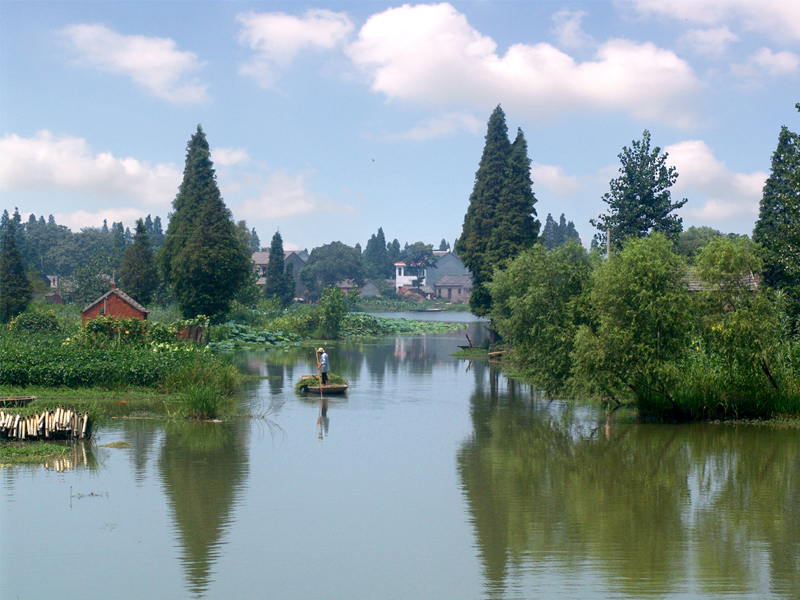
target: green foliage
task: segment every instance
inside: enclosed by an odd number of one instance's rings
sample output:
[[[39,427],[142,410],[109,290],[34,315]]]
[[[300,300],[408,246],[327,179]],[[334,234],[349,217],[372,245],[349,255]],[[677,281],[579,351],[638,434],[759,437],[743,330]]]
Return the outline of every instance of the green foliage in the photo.
[[[323,290],[318,304],[320,311],[320,320],[319,337],[322,339],[334,339],[338,338],[340,325],[343,318],[347,313],[349,309],[347,303],[346,295],[338,287],[328,287]]]
[[[377,234],[373,234],[367,243],[363,255],[363,264],[365,277],[374,280],[381,280],[393,276],[393,262],[390,257],[383,229],[379,228]]]
[[[470,306],[475,315],[488,315],[491,308],[491,295],[485,286],[491,279],[495,269],[502,266],[503,262],[529,247],[535,242],[539,227],[534,208],[535,198],[531,190],[530,161],[527,156],[527,144],[520,130],[513,145],[509,142],[504,113],[498,104],[489,119],[484,149],[479,166],[460,237],[457,241],[455,250],[473,274],[474,286],[470,299]]]
[[[786,128],[782,127],[777,146],[772,158],[771,172],[765,184],[760,205],[759,217],[753,232],[753,239],[763,247],[765,262],[764,276],[767,283],[774,287],[785,290],[793,297],[794,305],[790,310],[796,316],[800,315],[800,137]]]
[[[159,280],[154,257],[148,237],[147,230],[143,221],[139,219],[136,225],[136,232],[133,239],[133,243],[124,251],[120,267],[120,282],[125,292],[142,305],[146,305],[150,303],[159,285]]]
[[[240,289],[247,284],[252,274],[251,262],[246,245],[237,232],[230,213],[221,197],[216,181],[208,145],[202,128],[198,125],[197,131],[189,143],[183,181],[173,204],[174,209],[160,254],[160,262],[166,279],[173,287],[184,316],[203,314],[217,318],[226,313]]]
[[[319,298],[324,288],[334,286],[339,282],[346,280],[352,280],[358,285],[363,285],[363,270],[360,250],[346,245],[338,241],[313,249],[305,266],[300,270],[300,279],[309,292],[309,297],[313,299]]]
[[[67,339],[64,344],[70,347],[83,346],[95,348],[115,347],[145,343],[148,339],[147,322],[136,318],[115,319],[111,316],[101,316],[97,318],[88,320],[77,334]]]
[[[40,333],[49,334],[55,334],[63,331],[63,327],[61,323],[53,310],[44,311],[37,308],[31,308],[11,319],[9,326],[9,332],[16,334],[36,334]]]
[[[692,263],[696,255],[701,248],[710,241],[723,234],[717,230],[707,226],[699,227],[691,226],[688,230],[681,232],[678,238],[676,249],[677,253],[687,258]]]
[[[14,317],[24,311],[32,297],[32,290],[31,285],[27,277],[20,253],[16,245],[17,229],[15,221],[9,218],[6,210],[3,216],[3,230],[0,242],[0,322],[7,323]]]
[[[254,327],[235,323],[228,323],[212,328],[210,346],[215,349],[224,350],[253,347],[261,348],[278,347],[299,344],[301,337],[298,333]]]
[[[669,188],[677,181],[678,174],[675,168],[666,166],[667,153],[662,154],[659,146],[650,151],[650,131],[644,130],[642,141],[633,141],[631,148],[623,147],[623,151],[618,155],[621,163],[620,176],[610,182],[611,191],[603,196],[603,201],[609,205],[609,212],[589,222],[601,231],[595,237],[594,242],[597,246],[605,247],[607,234],[610,228],[612,245],[619,250],[628,238],[642,238],[653,232],[658,232],[675,241],[682,230],[682,219],[673,213],[687,203],[686,199],[672,203]]]
[[[632,238],[619,254],[596,269],[590,297],[596,328],[591,332],[585,327],[575,346],[575,354],[580,360],[580,370],[576,375],[588,372],[601,372],[606,374],[608,387],[614,384],[632,391],[634,395],[654,393],[662,396],[675,408],[672,390],[675,383],[675,361],[680,358],[688,345],[691,323],[688,291],[683,282],[686,272],[685,261],[673,252],[671,242],[661,233],[642,239]]]
[[[526,371],[533,380],[545,390],[551,392],[562,392],[568,384],[572,366],[571,356],[575,334],[579,326],[587,322],[583,293],[588,286],[592,275],[592,264],[586,251],[577,241],[571,241],[548,253],[542,245],[537,245],[521,254],[505,270],[498,273],[490,287],[493,299],[492,321],[501,337],[514,341],[513,363]]]
[[[110,280],[107,274],[109,264],[108,259],[98,252],[76,272],[73,282],[73,290],[71,294],[72,299],[83,306],[87,305],[109,291],[110,287]]]
[[[559,223],[556,223],[551,214],[548,213],[543,231],[541,237],[546,250],[553,250],[573,239],[580,244],[581,240],[572,221],[567,222],[563,213],[560,218]]]
[[[279,231],[273,235],[270,249],[266,275],[265,295],[267,299],[274,299],[278,301],[282,307],[286,307],[291,304],[294,294],[293,268],[290,262],[290,269],[284,268],[284,252],[282,238]]]

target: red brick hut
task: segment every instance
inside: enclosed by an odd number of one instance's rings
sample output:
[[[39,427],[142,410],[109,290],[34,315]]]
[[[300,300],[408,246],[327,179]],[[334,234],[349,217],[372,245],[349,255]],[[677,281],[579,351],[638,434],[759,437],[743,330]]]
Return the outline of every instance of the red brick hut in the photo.
[[[110,316],[117,319],[130,318],[137,318],[141,320],[147,320],[147,315],[149,311],[129,296],[120,290],[116,289],[116,285],[112,282],[111,290],[90,304],[82,310],[82,326],[88,320],[96,318],[100,316]]]

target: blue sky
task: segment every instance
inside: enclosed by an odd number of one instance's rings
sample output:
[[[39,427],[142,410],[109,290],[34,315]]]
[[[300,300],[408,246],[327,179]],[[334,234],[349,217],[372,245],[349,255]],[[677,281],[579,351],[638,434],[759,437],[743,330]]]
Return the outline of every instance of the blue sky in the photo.
[[[139,216],[160,215],[165,222],[181,180],[187,142],[200,122],[210,143],[221,192],[235,219],[256,228],[264,246],[278,229],[288,249],[309,249],[335,240],[364,246],[380,226],[389,240],[453,243],[460,233],[492,108],[501,103],[512,138],[519,126],[528,140],[539,220],[566,213],[588,245],[594,231],[588,221],[606,209],[601,199],[619,166],[617,155],[647,128],[680,174],[672,194],[689,201],[681,213],[685,225],[708,225],[726,232],[751,233],[781,125],[799,131],[800,117],[793,106],[800,100],[800,3],[790,0],[621,0],[617,2],[459,2],[432,4],[369,2],[0,2],[0,192],[6,209],[49,216],[75,229],[121,220],[130,228]]]

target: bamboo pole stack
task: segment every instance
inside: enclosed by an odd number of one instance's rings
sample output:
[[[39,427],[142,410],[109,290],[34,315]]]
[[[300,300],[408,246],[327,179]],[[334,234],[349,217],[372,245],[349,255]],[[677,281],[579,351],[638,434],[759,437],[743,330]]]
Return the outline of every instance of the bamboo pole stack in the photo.
[[[89,418],[88,413],[80,414],[70,409],[60,407],[25,417],[0,410],[0,434],[6,437],[20,440],[33,439],[82,438],[87,437],[89,430]]]

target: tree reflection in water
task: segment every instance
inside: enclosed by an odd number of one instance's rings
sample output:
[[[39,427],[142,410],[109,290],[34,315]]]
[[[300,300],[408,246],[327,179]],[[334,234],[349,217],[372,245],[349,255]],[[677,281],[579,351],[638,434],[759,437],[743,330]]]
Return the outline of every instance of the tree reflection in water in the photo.
[[[800,436],[794,428],[698,424],[680,426],[606,422],[603,415],[570,403],[531,399],[528,394],[517,394],[514,384],[500,390],[496,374],[489,374],[489,385],[478,385],[470,403],[474,432],[458,452],[457,462],[484,568],[488,596],[500,597],[521,578],[558,573],[567,581],[588,569],[603,578],[614,592],[633,597],[658,596],[685,591],[690,580],[698,593],[770,593],[793,598],[800,597]],[[485,367],[476,369],[476,378],[486,378]],[[768,580],[769,590],[761,589]]]
[[[243,494],[248,473],[249,421],[238,420],[230,423],[174,422],[167,425],[158,465],[174,520],[182,551],[182,563],[189,583],[188,587],[193,594],[201,597],[209,586],[214,561],[220,556],[223,535],[231,524],[234,509]]]

